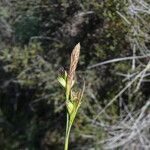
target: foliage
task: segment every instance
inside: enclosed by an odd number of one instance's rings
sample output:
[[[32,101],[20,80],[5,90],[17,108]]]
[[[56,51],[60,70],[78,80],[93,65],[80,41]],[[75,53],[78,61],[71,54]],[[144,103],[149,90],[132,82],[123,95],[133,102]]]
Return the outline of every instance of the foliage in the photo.
[[[130,125],[134,129],[134,124],[128,116],[132,115],[136,119],[138,124],[144,122],[140,129],[143,129],[142,134],[145,134],[145,119],[138,119],[143,109],[145,104],[149,97],[149,57],[149,25],[150,19],[149,15],[150,9],[150,4],[148,0],[135,0],[131,1],[115,0],[83,0],[85,1],[77,0],[40,0],[6,1],[2,0],[0,3],[0,96],[0,149],[62,149],[64,138],[64,129],[65,125],[64,120],[66,119],[63,95],[57,81],[57,70],[62,66],[68,66],[69,62],[69,57],[72,49],[79,41],[81,44],[81,52],[80,59],[77,70],[77,87],[81,88],[82,76],[84,76],[86,85],[84,97],[84,101],[77,117],[70,139],[70,149],[103,149],[103,147],[115,146],[110,141],[118,136],[114,129],[126,117],[130,120],[125,120],[126,124]],[[133,142],[142,144],[133,135]],[[119,129],[120,133],[124,134],[125,128]],[[111,125],[113,128],[114,136],[111,136]],[[125,147],[132,144],[129,142]]]
[[[1,85],[1,104],[2,118],[4,119],[4,123],[8,123],[8,125],[12,128],[8,128],[11,135],[3,135],[6,139],[11,140],[14,146],[14,150],[22,145],[23,147],[28,146],[23,142],[33,140],[29,147],[33,145],[41,139],[38,136],[38,134],[43,134],[41,138],[45,136],[40,130],[45,131],[52,122],[47,122],[47,118],[55,116],[54,112],[57,112],[53,106],[54,104],[54,99],[56,100],[56,104],[60,106],[62,104],[58,100],[62,99],[61,95],[55,99],[56,94],[54,89],[56,88],[58,89],[55,83],[55,77],[53,69],[51,65],[43,59],[42,55],[42,50],[39,44],[34,44],[27,46],[23,49],[16,47],[12,49],[5,49],[1,51],[0,60],[3,65],[1,76],[3,79]],[[16,138],[12,139],[13,136],[16,136]],[[38,120],[39,117],[43,120]],[[5,143],[0,143],[6,146]],[[44,124],[44,128],[40,128],[43,126]],[[15,143],[19,140],[19,143]],[[37,134],[37,129],[39,131]],[[32,136],[32,138],[29,137]]]

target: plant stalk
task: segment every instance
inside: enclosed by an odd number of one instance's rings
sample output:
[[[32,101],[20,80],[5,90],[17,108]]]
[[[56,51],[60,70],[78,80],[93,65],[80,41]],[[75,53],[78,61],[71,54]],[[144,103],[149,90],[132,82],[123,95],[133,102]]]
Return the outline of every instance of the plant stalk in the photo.
[[[67,117],[66,130],[65,143],[65,145],[64,150],[68,150],[69,141],[69,137],[72,124],[70,124],[69,119],[69,114],[67,112]]]

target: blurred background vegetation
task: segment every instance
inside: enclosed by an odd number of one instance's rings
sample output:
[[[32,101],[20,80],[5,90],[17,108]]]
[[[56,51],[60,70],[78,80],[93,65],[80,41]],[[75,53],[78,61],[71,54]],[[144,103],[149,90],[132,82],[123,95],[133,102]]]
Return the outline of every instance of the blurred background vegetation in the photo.
[[[108,135],[107,131],[101,123],[112,125],[116,123],[118,118],[122,117],[124,106],[121,101],[130,109],[135,111],[142,107],[150,96],[150,86],[149,82],[142,82],[138,88],[138,82],[135,82],[119,95],[109,107],[100,115],[98,115],[105,106],[132,80],[134,76],[127,78],[127,74],[130,75],[137,73],[143,70],[145,64],[149,61],[148,57],[150,44],[149,39],[150,28],[149,30],[150,15],[144,11],[137,12],[132,6],[138,6],[139,10],[143,6],[150,14],[150,5],[149,0],[143,0],[139,2],[135,0],[62,0],[24,0],[20,1],[2,0],[0,2],[0,97],[0,149],[3,150],[62,150],[63,148],[65,131],[66,113],[62,90],[57,81],[58,70],[62,67],[66,69],[69,64],[70,58],[70,54],[74,46],[79,42],[81,43],[81,52],[77,75],[79,79],[78,85],[80,89],[84,77],[86,88],[84,96],[84,101],[77,117],[71,133],[71,138],[70,149],[75,150],[95,150],[104,149],[102,141],[106,139]],[[91,65],[116,58],[123,58],[134,55],[145,56],[145,58],[136,62],[133,59],[129,61],[122,61],[95,67]],[[139,18],[135,15],[138,14]],[[126,79],[123,80],[125,75]]]

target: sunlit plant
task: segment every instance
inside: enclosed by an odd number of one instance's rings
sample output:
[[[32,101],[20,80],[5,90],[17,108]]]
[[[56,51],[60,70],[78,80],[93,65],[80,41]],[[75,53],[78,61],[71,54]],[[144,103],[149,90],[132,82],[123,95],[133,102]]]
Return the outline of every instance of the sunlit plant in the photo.
[[[83,89],[78,91],[77,92],[73,90],[73,87],[75,83],[75,73],[78,61],[79,61],[80,49],[80,43],[78,43],[73,50],[71,56],[71,60],[69,69],[68,73],[67,71],[64,71],[64,73],[58,77],[58,80],[61,85],[62,85],[65,90],[65,97],[67,112],[66,132],[65,141],[64,150],[68,150],[69,139],[70,131],[72,126],[78,110],[81,104],[84,90],[85,84],[83,85]]]

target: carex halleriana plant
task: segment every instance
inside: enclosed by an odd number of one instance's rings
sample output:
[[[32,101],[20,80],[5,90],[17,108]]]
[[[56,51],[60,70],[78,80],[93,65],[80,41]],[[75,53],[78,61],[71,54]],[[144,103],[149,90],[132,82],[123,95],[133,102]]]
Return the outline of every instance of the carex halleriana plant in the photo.
[[[66,71],[62,74],[58,78],[59,83],[62,85],[65,91],[65,97],[67,112],[66,132],[65,141],[64,150],[68,150],[69,139],[70,131],[72,126],[78,110],[81,104],[84,90],[85,86],[85,82],[82,89],[83,90],[75,91],[73,89],[73,87],[76,82],[75,79],[75,73],[77,66],[78,60],[79,62],[80,48],[80,43],[78,43],[73,50],[71,54],[71,60],[69,70],[68,72]]]

